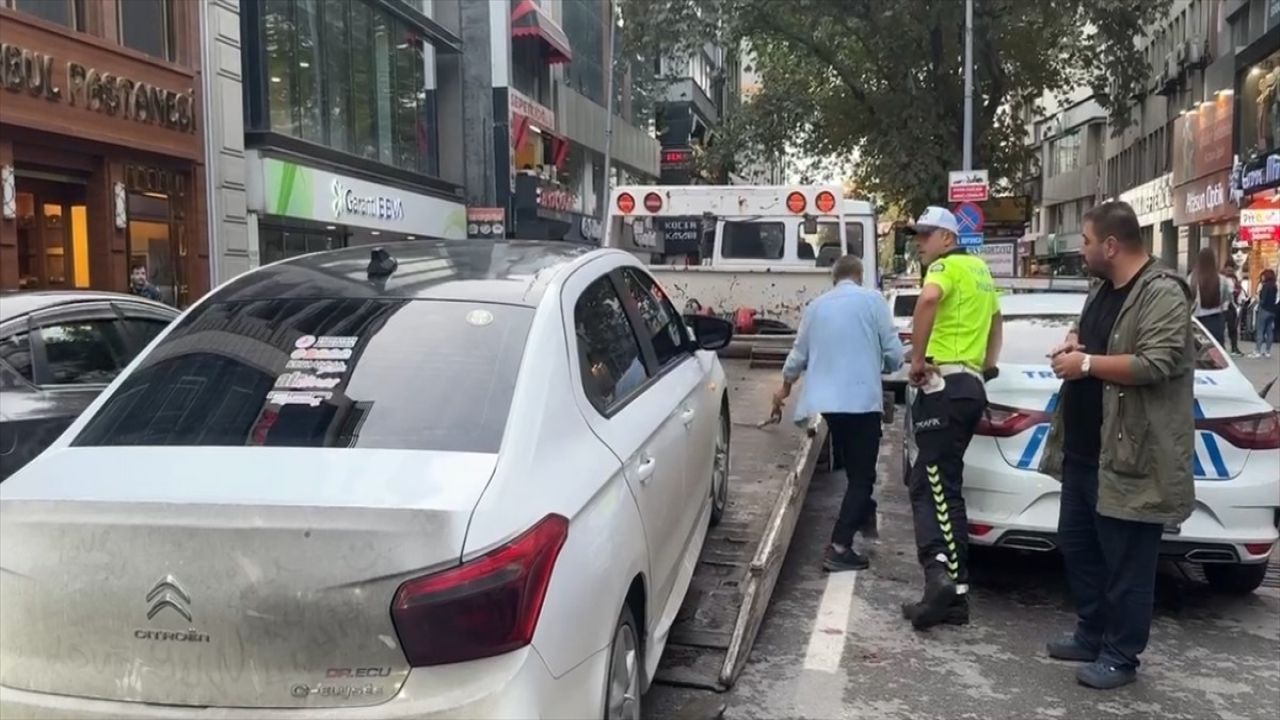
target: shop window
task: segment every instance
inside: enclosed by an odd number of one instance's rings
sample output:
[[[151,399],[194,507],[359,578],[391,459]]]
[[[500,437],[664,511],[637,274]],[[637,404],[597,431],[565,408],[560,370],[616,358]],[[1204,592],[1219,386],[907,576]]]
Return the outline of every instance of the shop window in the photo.
[[[260,263],[264,265],[281,260],[306,254],[325,251],[344,247],[345,243],[342,235],[335,232],[310,231],[298,228],[285,228],[262,226],[259,231]]]
[[[376,3],[365,0],[265,0],[262,12],[262,33],[266,58],[266,99],[269,106],[266,120],[273,131],[417,173],[434,173],[438,166],[435,144],[434,102],[430,102],[424,42],[414,28]]]
[[[1,4],[63,26],[81,31],[85,30],[85,15],[84,0],[0,0]]]
[[[122,45],[162,59],[175,60],[174,6],[172,0],[117,0],[119,33],[119,40]]]

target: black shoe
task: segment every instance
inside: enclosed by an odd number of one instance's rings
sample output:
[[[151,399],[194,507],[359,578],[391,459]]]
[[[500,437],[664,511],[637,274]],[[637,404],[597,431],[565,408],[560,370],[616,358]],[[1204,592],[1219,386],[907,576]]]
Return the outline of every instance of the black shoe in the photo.
[[[850,547],[838,552],[828,544],[822,564],[824,571],[834,572],[864,570],[869,568],[869,560],[865,557],[856,553]]]
[[[970,617],[968,594],[957,596],[956,600],[950,607],[943,621],[946,624],[957,626],[969,625]],[[903,603],[901,609],[903,618],[907,620],[914,620],[920,609],[921,603]]]
[[[958,599],[956,583],[941,563],[930,563],[925,569],[925,585],[923,597],[914,616],[911,620],[913,627],[919,631],[944,622],[952,606]]]
[[[1079,668],[1076,674],[1077,679],[1080,684],[1094,689],[1105,690],[1116,689],[1136,681],[1136,670],[1132,668],[1115,666],[1101,661],[1095,661]]]
[[[859,531],[864,538],[870,540],[879,538],[877,513],[873,511],[868,516]]]
[[[1073,634],[1047,643],[1046,648],[1050,658],[1066,661],[1091,663],[1097,660],[1099,653],[1098,649],[1092,649],[1079,642]]]

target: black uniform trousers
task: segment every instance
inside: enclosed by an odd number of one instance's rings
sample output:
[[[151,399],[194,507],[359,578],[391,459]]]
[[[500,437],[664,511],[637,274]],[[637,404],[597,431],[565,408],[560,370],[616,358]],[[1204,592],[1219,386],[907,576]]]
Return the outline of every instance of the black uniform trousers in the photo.
[[[962,489],[963,485],[964,455],[986,407],[986,395],[982,380],[968,373],[961,372],[944,376],[945,388],[930,394],[918,388],[911,410],[912,428],[918,452],[907,481],[912,505],[918,559],[923,566],[936,561],[943,564],[958,584],[968,582],[968,525]]]
[[[851,548],[855,532],[862,528],[877,511],[873,493],[881,434],[882,413],[877,412],[867,413],[827,413],[824,417],[829,427],[833,450],[846,473],[847,485],[839,515],[832,532],[831,543]]]

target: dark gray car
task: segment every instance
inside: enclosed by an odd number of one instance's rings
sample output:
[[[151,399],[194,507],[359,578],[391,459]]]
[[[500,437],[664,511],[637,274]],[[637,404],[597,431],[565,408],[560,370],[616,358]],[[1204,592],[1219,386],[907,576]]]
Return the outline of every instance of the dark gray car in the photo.
[[[129,295],[83,291],[8,294],[0,297],[0,481],[8,477],[44,450],[157,334],[178,316],[178,311],[165,305]]]

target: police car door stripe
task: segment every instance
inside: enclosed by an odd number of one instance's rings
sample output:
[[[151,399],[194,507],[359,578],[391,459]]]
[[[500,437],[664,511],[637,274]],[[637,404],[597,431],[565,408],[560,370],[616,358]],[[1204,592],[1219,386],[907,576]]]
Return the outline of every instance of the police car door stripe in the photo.
[[[1195,458],[1196,462],[1195,475],[1207,479],[1230,479],[1230,473],[1227,468],[1215,434],[1208,431],[1199,431],[1199,435],[1204,445],[1215,473],[1214,478],[1207,478],[1202,466],[1197,449]],[[1200,419],[1206,418],[1203,409],[1199,401],[1195,399],[1194,404],[1195,418]]]
[[[1017,464],[1019,469],[1030,469],[1038,454],[1049,430],[1049,424],[1041,424],[1034,428],[1032,435]],[[1055,411],[1058,400],[1058,393],[1053,393],[1050,398],[1044,411],[1051,413]]]

